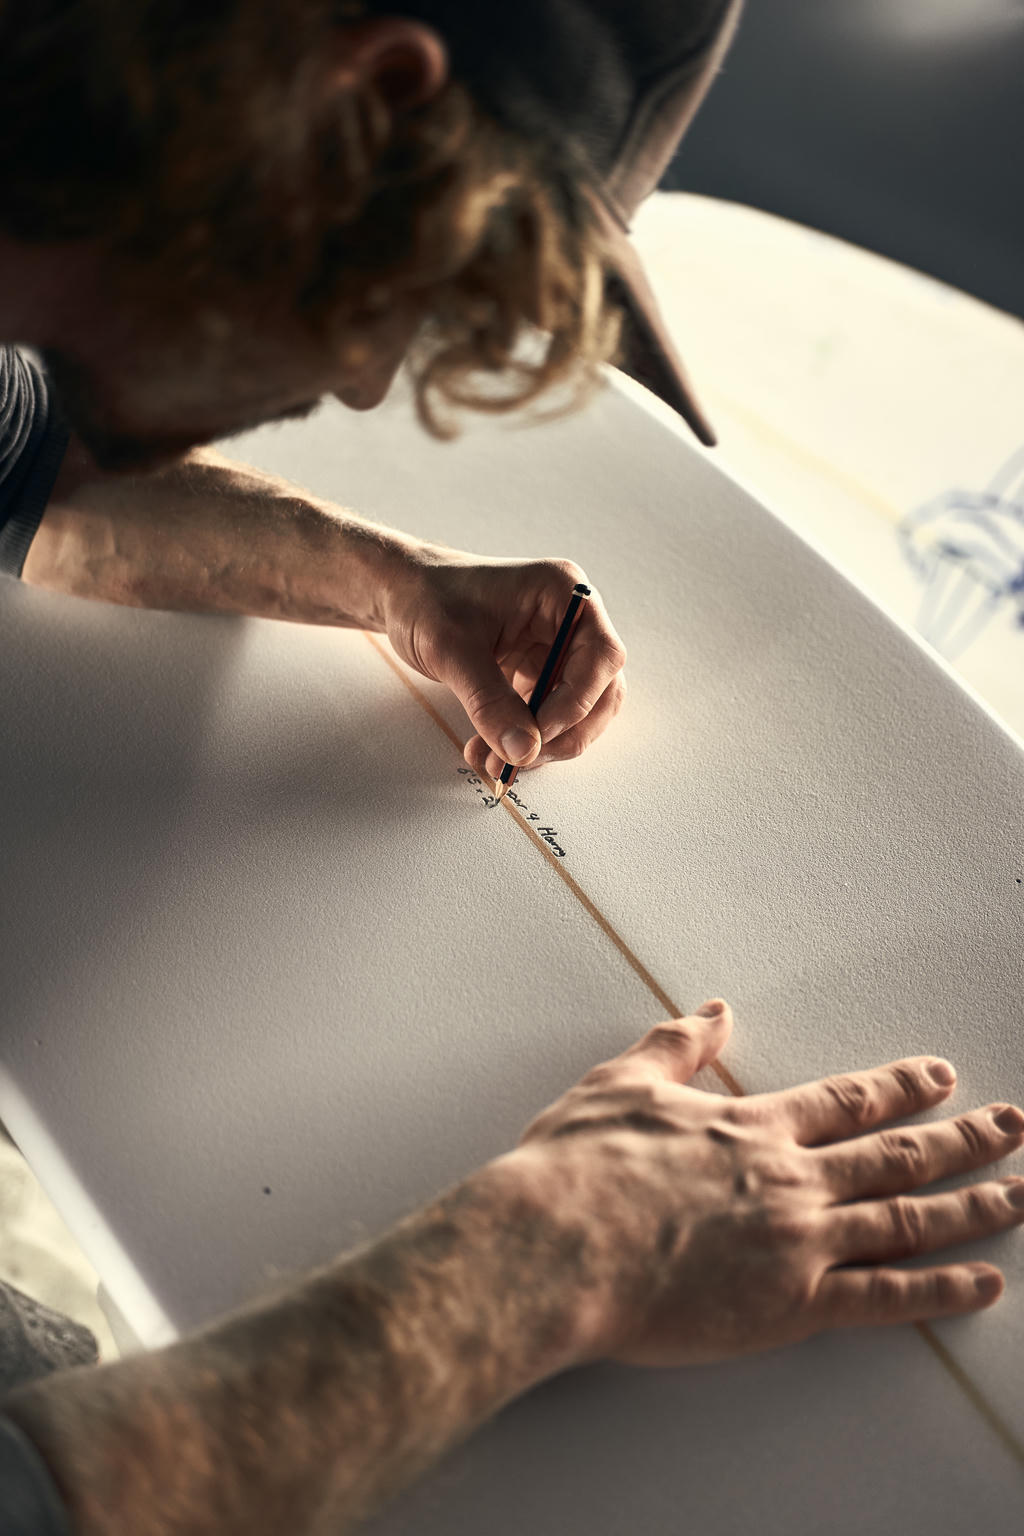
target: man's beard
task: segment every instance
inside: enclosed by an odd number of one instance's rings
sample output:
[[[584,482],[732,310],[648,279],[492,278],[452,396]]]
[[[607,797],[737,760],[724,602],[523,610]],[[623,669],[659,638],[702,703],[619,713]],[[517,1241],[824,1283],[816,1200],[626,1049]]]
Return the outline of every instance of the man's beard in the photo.
[[[81,440],[99,469],[111,473],[143,472],[179,458],[190,448],[216,439],[237,435],[269,422],[306,418],[321,404],[318,398],[277,410],[272,407],[208,429],[186,426],[159,431],[134,432],[105,426],[96,416],[95,403],[100,393],[90,371],[57,349],[43,348],[41,354],[59,406],[69,425]]]

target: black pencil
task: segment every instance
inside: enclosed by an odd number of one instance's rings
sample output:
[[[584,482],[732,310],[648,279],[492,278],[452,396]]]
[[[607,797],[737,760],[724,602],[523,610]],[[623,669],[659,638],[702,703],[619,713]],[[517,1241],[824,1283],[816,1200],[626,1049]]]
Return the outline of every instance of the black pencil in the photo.
[[[554,686],[569,643],[586,601],[591,596],[591,588],[580,582],[574,588],[563,619],[527,704],[531,713],[535,718],[541,704]],[[514,782],[519,770],[517,766],[505,763],[495,784],[496,798],[500,801]]]

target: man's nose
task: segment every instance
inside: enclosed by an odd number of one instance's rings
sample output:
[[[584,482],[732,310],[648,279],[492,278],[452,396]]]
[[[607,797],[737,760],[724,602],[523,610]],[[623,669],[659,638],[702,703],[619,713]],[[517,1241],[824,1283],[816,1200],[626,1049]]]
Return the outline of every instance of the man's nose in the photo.
[[[336,388],[334,392],[337,399],[347,407],[356,410],[369,410],[379,405],[388,392],[397,368],[385,373],[377,373],[370,377],[361,377],[356,380],[347,380]]]
[[[367,360],[364,365],[346,374],[336,385],[334,391],[337,398],[347,407],[358,410],[372,409],[382,401],[388,392],[404,358],[405,347],[392,349],[388,353]]]

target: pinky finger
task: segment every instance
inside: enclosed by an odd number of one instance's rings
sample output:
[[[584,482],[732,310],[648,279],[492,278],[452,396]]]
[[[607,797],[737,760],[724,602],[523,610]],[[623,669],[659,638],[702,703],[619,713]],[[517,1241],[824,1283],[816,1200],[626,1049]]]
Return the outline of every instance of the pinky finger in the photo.
[[[908,1323],[939,1317],[969,1313],[988,1307],[1000,1297],[1005,1286],[1001,1271],[982,1262],[907,1270],[881,1267],[830,1271],[821,1283],[816,1300],[820,1328]]]

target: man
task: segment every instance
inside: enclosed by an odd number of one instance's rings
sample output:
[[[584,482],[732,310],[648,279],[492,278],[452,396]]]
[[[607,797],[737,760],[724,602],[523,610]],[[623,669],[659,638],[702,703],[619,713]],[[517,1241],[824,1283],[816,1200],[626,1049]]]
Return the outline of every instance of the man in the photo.
[[[410,360],[424,421],[442,431],[445,406],[507,407],[580,383],[613,348],[618,312],[625,309],[624,358],[709,437],[628,251],[621,222],[658,177],[727,43],[736,8],[719,0],[532,0],[488,9],[471,0],[418,0],[400,8],[284,0],[214,5],[175,0],[8,0],[0,5],[0,100],[4,105],[0,333],[40,348],[75,433],[70,439],[33,364],[7,353],[0,547],[9,573],[55,590],[151,606],[212,608],[383,630],[408,662],[455,691],[476,727],[466,758],[492,774],[504,757],[528,767],[585,750],[623,701],[622,646],[599,603],[576,640],[562,687],[534,722],[522,702],[578,570],[567,561],[486,562],[378,528],[195,444],[335,394],[356,409],[377,404],[402,358]],[[9,1528],[99,1536],[337,1530],[377,1505],[514,1396],[551,1374],[602,1356],[645,1365],[705,1362],[798,1340],[821,1328],[969,1313],[997,1299],[1003,1279],[989,1264],[939,1263],[904,1272],[892,1261],[1001,1231],[1024,1221],[1024,1178],[983,1182],[948,1195],[911,1193],[934,1180],[984,1166],[1024,1143],[1024,1111],[1002,1104],[889,1136],[875,1127],[948,1099],[956,1078],[950,1063],[922,1057],[745,1101],[721,1100],[686,1085],[726,1044],[732,1016],[718,999],[604,1062],[533,1122],[519,1144],[368,1247],[160,1352],[27,1385],[5,1399],[0,1416],[0,1471]]]

